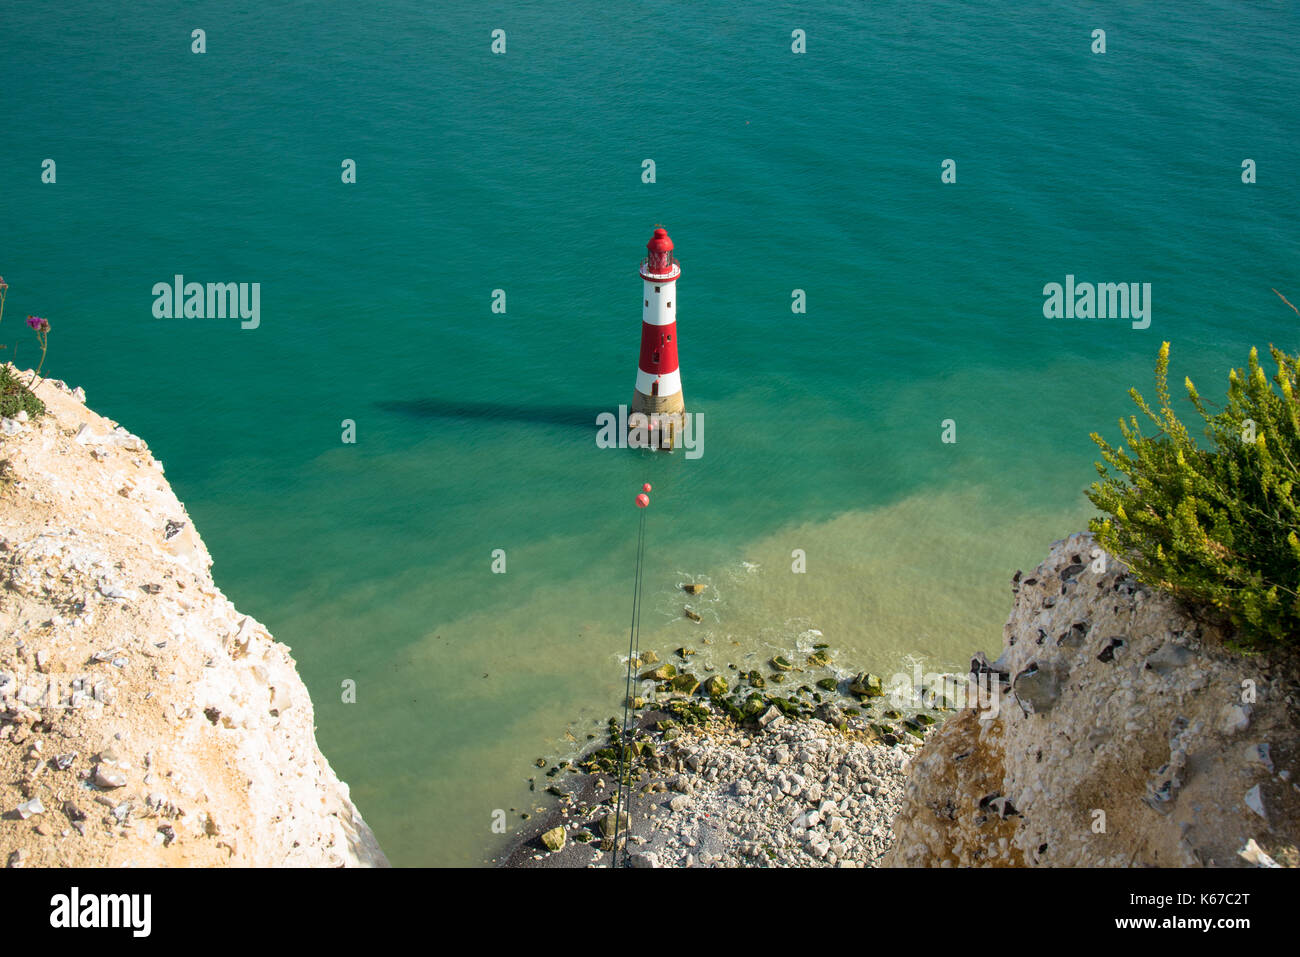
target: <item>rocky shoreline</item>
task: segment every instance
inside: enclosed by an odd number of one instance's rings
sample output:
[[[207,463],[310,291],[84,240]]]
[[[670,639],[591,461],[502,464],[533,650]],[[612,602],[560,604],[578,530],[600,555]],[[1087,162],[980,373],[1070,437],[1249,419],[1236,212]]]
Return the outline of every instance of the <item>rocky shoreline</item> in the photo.
[[[890,844],[890,823],[900,804],[914,744],[884,745],[865,732],[841,730],[817,718],[787,719],[776,713],[767,724],[739,725],[711,707],[709,716],[667,741],[645,741],[630,807],[630,836],[620,860],[639,867],[856,867],[877,865]],[[526,831],[498,862],[509,867],[610,866],[612,855],[608,833],[613,817],[614,775],[579,775],[554,812]],[[668,711],[659,720],[675,721]]]
[[[634,754],[628,850],[618,862],[642,867],[1105,866],[1300,866],[1300,668],[1293,653],[1243,656],[1226,647],[1230,635],[1158,590],[1144,586],[1084,533],[1052,544],[1047,559],[1028,575],[1017,571],[1011,581],[1013,604],[996,661],[975,653],[968,675],[928,675],[904,688],[863,672],[847,678],[824,644],[769,660],[766,675],[729,666],[733,692],[720,672],[701,681],[685,670],[694,654],[678,648],[676,663],[640,671],[640,679],[653,682],[627,753]],[[533,782],[559,800],[551,813],[527,820],[497,864],[513,867],[610,866],[614,785],[620,728],[612,718],[608,741],[572,764],[559,761]]]
[[[695,654],[687,647],[674,654],[682,665],[660,663],[652,651],[638,663],[641,683],[655,682],[651,701],[637,697],[638,718],[625,754],[631,765],[630,835],[618,862],[643,867],[876,867],[889,847],[891,823],[900,805],[909,765],[925,736],[953,710],[939,701],[905,710],[887,696],[882,678],[866,672],[838,677],[829,647],[819,642],[808,655],[790,653],[770,658],[766,674],[731,667],[734,693],[721,673],[700,681],[684,667]],[[532,784],[557,799],[556,807],[535,819],[524,811],[526,822],[496,863],[508,867],[610,867],[620,724],[611,717],[607,741],[575,761],[552,764]]]

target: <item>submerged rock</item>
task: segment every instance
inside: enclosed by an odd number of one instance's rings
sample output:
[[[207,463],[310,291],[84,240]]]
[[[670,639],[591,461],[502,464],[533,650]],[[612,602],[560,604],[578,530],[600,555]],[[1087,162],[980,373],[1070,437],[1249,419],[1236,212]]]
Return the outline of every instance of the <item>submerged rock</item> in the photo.
[[[848,686],[848,690],[853,694],[862,697],[880,697],[884,695],[883,681],[879,676],[863,672],[854,677]]]

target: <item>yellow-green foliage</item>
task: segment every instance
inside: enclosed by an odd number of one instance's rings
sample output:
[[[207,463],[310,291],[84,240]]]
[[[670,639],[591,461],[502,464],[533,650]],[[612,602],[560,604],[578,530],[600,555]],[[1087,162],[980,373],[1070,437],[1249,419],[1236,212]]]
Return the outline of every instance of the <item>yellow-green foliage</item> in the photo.
[[[45,409],[44,403],[31,392],[20,376],[16,375],[8,364],[0,363],[0,417],[13,418],[21,411],[26,411],[30,417],[35,418],[44,413]]]
[[[1110,517],[1093,519],[1089,526],[1104,549],[1125,559],[1141,581],[1167,590],[1190,603],[1210,606],[1232,622],[1238,647],[1259,649],[1300,637],[1300,514],[1294,490],[1300,475],[1300,413],[1295,392],[1300,360],[1269,346],[1278,371],[1270,380],[1259,364],[1257,350],[1251,349],[1248,369],[1230,372],[1227,407],[1211,415],[1189,378],[1184,382],[1190,399],[1204,421],[1208,448],[1199,447],[1170,407],[1167,381],[1169,346],[1161,346],[1155,374],[1159,409],[1154,412],[1135,388],[1129,395],[1158,432],[1143,437],[1137,416],[1119,422],[1126,447],[1114,448],[1093,432],[1106,464],[1096,463],[1100,478],[1087,493],[1089,500]]]

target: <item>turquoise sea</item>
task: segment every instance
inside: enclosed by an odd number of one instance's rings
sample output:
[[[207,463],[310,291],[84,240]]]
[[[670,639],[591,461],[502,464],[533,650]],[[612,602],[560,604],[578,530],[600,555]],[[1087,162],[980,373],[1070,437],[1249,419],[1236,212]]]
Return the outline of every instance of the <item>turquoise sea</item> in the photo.
[[[11,286],[0,338],[25,366],[37,355],[24,315],[50,318],[49,374],[85,387],[92,406],[147,439],[214,556],[218,586],[292,648],[315,702],[319,742],[396,865],[478,865],[501,847],[492,812],[533,808],[532,759],[570,757],[620,704],[640,485],[651,481],[642,644],[664,655],[688,642],[724,665],[768,657],[818,628],[844,663],[879,671],[961,667],[974,649],[996,650],[1010,605],[1009,577],[1088,520],[1094,429],[1114,439],[1133,384],[1148,391],[1159,342],[1173,342],[1173,375],[1216,397],[1251,345],[1296,345],[1300,320],[1270,289],[1299,303],[1300,81],[1295,3],[849,2],[452,4],[382,0],[368,3],[6,4],[0,28],[0,272]],[[701,459],[595,447],[595,413],[631,400],[642,317],[637,266],[656,222],[669,228],[681,262],[679,340],[686,403],[707,421]],[[154,318],[152,286],[179,273],[189,281],[261,283],[261,321]],[[1150,328],[1121,319],[1044,319],[1044,285],[1078,281],[1152,284]],[[685,580],[710,582],[699,625],[681,617]],[[356,160],[356,184],[340,182],[343,160]],[[791,573],[792,550],[805,550],[807,573]],[[492,574],[493,549],[506,551],[507,573]],[[940,442],[943,420],[956,421],[956,444]],[[191,53],[192,30],[206,31],[206,53]],[[791,312],[792,290],[805,290],[807,313]],[[343,419],[356,421],[356,444],[341,442]],[[506,53],[492,54],[492,30],[505,30]],[[793,30],[806,31],[806,54],[791,52]],[[44,159],[56,160],[56,183],[41,182]],[[956,183],[941,182],[943,160],[956,161]],[[655,160],[656,182],[642,183],[642,160]]]

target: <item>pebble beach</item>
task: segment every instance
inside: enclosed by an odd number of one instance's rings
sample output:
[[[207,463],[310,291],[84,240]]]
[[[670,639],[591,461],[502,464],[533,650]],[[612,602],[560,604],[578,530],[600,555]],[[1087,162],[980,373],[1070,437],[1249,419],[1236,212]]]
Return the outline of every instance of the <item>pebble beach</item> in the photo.
[[[890,845],[890,825],[898,810],[910,762],[920,746],[921,731],[884,741],[884,734],[865,716],[846,717],[834,703],[823,704],[813,716],[769,705],[763,713],[738,721],[714,700],[681,698],[672,699],[664,709],[643,714],[634,733],[631,812],[619,834],[618,866],[653,867],[872,867],[878,864]],[[616,775],[594,770],[609,749],[600,749],[573,765],[554,765],[547,790],[558,802],[551,812],[528,819],[510,850],[494,863],[512,867],[611,867]]]

